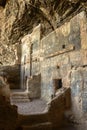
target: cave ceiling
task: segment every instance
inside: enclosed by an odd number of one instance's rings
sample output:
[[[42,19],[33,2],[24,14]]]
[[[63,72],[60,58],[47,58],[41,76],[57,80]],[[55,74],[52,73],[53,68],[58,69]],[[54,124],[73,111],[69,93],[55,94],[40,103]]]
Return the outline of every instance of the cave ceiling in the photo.
[[[4,12],[4,16],[3,14],[4,20],[3,25],[0,30],[1,30],[1,39],[8,44],[13,44],[15,43],[22,38],[24,34],[25,36],[27,33],[31,33],[33,28],[39,24],[40,22],[42,26],[41,33],[43,38],[45,36],[49,33],[54,30],[66,21],[70,19],[74,15],[84,9],[86,10],[86,6],[87,4],[86,0],[49,0],[24,0],[8,0],[5,7],[3,8]],[[6,0],[0,0],[0,5],[2,5],[3,6],[5,4]]]

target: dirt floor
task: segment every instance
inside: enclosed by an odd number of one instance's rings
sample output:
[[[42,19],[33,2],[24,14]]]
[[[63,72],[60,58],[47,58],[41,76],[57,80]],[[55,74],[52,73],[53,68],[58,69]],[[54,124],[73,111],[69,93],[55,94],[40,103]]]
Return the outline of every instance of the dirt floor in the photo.
[[[35,99],[29,102],[21,102],[15,103],[13,102],[11,103],[18,106],[18,113],[23,115],[27,115],[34,114],[43,113],[47,105],[46,102],[40,99]]]

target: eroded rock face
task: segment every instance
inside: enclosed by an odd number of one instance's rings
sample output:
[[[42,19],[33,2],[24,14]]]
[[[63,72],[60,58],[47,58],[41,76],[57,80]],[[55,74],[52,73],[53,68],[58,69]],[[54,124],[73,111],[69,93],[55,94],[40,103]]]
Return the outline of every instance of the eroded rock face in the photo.
[[[7,3],[6,7],[4,11],[5,15],[5,27],[3,31],[8,39],[11,43],[15,43],[21,37],[25,34],[31,32],[33,28],[34,27],[40,23],[42,24],[42,36],[46,35],[50,32],[52,31],[60,25],[58,24],[62,24],[63,20],[68,18],[71,17],[78,12],[79,12],[80,8],[81,8],[85,1],[79,0],[71,0],[64,1],[66,0],[56,1],[53,0],[51,1],[33,0],[24,0],[26,1],[20,0],[22,1],[16,0],[17,1],[10,0]]]
[[[9,85],[10,89],[20,89],[20,66],[19,65],[15,65],[13,66],[4,66],[0,67],[0,72],[1,72],[5,73],[7,77],[7,81]]]
[[[7,82],[7,78],[4,76],[0,76],[0,96],[2,96],[5,102],[10,102],[10,91],[9,84]]]

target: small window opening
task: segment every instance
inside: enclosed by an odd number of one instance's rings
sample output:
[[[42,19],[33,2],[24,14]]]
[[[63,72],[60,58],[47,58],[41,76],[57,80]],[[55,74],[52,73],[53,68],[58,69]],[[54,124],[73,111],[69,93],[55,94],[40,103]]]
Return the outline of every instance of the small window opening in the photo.
[[[54,81],[54,85],[55,93],[58,89],[62,88],[62,79],[54,79],[53,83]]]
[[[65,45],[62,45],[62,48],[65,49]]]
[[[61,66],[57,65],[57,69],[60,69],[60,67]]]

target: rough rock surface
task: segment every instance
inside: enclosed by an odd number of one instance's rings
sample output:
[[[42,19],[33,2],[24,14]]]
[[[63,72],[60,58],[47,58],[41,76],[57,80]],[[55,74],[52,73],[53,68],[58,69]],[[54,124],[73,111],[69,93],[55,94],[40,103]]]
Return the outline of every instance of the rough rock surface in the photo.
[[[16,88],[14,89],[19,89],[20,87],[20,66],[16,65],[12,66],[1,66],[0,69],[0,74],[4,75],[3,74],[6,76],[7,80],[8,83],[10,88],[12,89]]]

